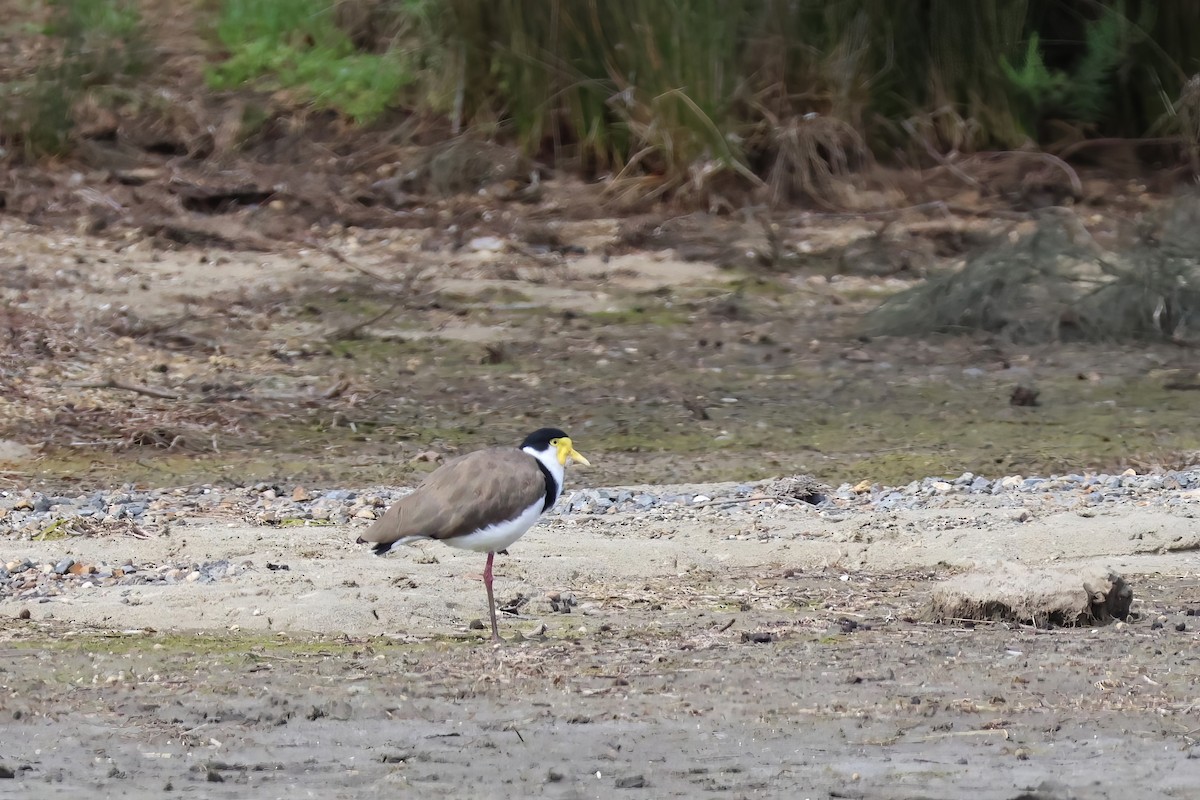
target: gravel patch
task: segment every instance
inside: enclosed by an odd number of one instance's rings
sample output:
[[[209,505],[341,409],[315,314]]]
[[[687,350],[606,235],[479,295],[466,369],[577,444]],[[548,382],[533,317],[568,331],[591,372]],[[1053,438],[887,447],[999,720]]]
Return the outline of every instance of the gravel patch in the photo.
[[[826,487],[803,475],[761,482],[693,487],[585,488],[566,492],[548,516],[569,519],[622,515],[648,520],[693,520],[728,515],[765,518],[783,514],[808,513],[834,523],[860,516],[924,509],[1014,508],[1022,521],[1066,509],[1087,517],[1121,505],[1181,509],[1200,500],[1200,468],[1149,474],[1073,474],[1044,477],[1007,476],[993,479],[966,473],[954,479],[928,478],[897,487],[863,484]],[[139,489],[132,487],[74,495],[51,495],[29,490],[0,492],[0,531],[11,541],[46,541],[104,535],[153,539],[204,518],[223,518],[265,527],[366,525],[412,488],[314,491],[262,483],[250,487],[226,488],[211,486],[168,489]],[[66,556],[55,561],[37,561],[26,557],[0,561],[0,598],[42,603],[65,593],[114,586],[205,584],[233,580],[246,572],[285,568],[275,563],[208,561],[89,563]],[[767,532],[750,532],[734,538],[770,540]]]
[[[0,565],[0,599],[44,603],[68,592],[89,590],[104,587],[125,587],[192,583],[209,584],[238,577],[247,572],[258,571],[256,565],[249,561],[238,563],[223,559],[200,563],[183,561],[162,563],[138,563],[129,558],[116,565],[105,562],[93,563],[68,557],[55,561],[39,562],[27,557],[8,561]],[[133,605],[141,601],[126,594],[125,600]]]
[[[1031,513],[1068,508],[1083,511],[1125,504],[1165,507],[1186,506],[1200,500],[1200,468],[1149,474],[1077,474],[1026,477],[1019,475],[990,479],[967,472],[955,479],[927,478],[901,486],[883,486],[864,483],[828,488],[802,475],[769,481],[699,487],[594,488],[567,490],[549,516],[578,517],[652,513],[660,518],[670,518],[672,511],[707,514],[755,514],[805,511],[832,518],[851,513],[974,507],[1028,509]],[[44,540],[117,533],[146,539],[197,517],[227,517],[265,526],[365,524],[377,518],[392,502],[410,492],[411,488],[336,489],[320,491],[262,483],[250,487],[222,488],[209,485],[190,488],[140,489],[131,487],[76,495],[50,495],[30,490],[0,492],[0,533],[17,540]]]

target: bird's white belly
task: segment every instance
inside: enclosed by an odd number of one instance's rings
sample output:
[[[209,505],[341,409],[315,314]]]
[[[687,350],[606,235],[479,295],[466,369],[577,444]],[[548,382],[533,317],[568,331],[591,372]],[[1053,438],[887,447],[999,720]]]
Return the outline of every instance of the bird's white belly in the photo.
[[[514,519],[499,523],[493,524],[469,534],[442,540],[444,544],[457,548],[471,550],[477,552],[496,552],[505,549],[517,540],[533,526],[541,515],[545,500],[539,499]]]

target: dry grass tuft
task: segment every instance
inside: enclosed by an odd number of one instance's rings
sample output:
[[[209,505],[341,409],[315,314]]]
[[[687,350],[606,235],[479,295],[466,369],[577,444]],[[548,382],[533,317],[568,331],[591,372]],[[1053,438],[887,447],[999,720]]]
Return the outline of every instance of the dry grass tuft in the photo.
[[[843,179],[855,168],[866,164],[871,158],[864,139],[847,122],[813,113],[782,121],[767,117],[765,121],[766,155],[768,166],[766,172],[767,193],[772,206],[779,206],[798,201],[823,203],[836,195],[838,179]]]

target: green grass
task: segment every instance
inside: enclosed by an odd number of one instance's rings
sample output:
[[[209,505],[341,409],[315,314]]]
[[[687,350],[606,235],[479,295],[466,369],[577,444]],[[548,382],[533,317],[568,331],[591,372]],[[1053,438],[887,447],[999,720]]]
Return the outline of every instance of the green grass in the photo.
[[[1200,39],[1180,34],[1200,23],[1200,4],[1013,0],[893,2],[882,0],[764,0],[752,3],[723,3],[716,0],[611,0],[599,5],[588,0],[502,1],[448,0],[438,26],[446,49],[459,53],[454,114],[512,135],[529,151],[552,155],[588,171],[637,180],[631,189],[651,198],[668,193],[702,194],[733,183],[749,189],[765,179],[776,202],[828,194],[831,177],[850,169],[866,148],[891,154],[898,147],[922,158],[927,144],[940,149],[1012,148],[1070,130],[1082,135],[1136,136],[1178,126],[1176,102],[1188,76],[1200,70]]]
[[[222,5],[216,32],[229,57],[208,71],[208,81],[214,89],[233,89],[252,83],[293,90],[317,108],[338,110],[358,123],[367,123],[377,118],[399,101],[402,93],[415,80],[411,59],[397,47],[380,54],[357,52],[348,35],[335,24],[332,5],[326,0],[226,0]]]

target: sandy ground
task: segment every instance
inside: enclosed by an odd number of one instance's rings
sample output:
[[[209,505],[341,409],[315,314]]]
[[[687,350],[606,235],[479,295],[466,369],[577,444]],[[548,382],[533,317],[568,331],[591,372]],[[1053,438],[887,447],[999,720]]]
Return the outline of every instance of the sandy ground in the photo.
[[[1191,510],[1123,507],[1088,516],[1055,510],[1022,520],[1018,508],[965,506],[928,511],[820,513],[810,507],[759,514],[688,510],[669,520],[640,515],[551,519],[537,527],[497,564],[498,598],[527,597],[518,617],[502,617],[502,634],[518,640],[494,649],[470,623],[487,617],[478,556],[428,543],[381,560],[353,543],[355,530],[335,527],[269,529],[229,520],[194,520],[159,538],[6,543],[3,556],[114,562],[230,559],[251,565],[244,574],[215,583],[81,589],[42,604],[2,603],[0,764],[16,775],[0,782],[0,797],[361,797],[663,797],[962,798],[1013,800],[1043,783],[1043,798],[1194,797],[1200,788],[1200,657],[1193,611],[1200,600],[1200,538]],[[921,620],[931,587],[945,575],[1002,559],[1059,566],[1098,560],[1121,571],[1134,587],[1137,620],[1096,629],[1038,630],[1017,625],[938,626]],[[576,599],[569,614],[551,610],[550,592]]]

